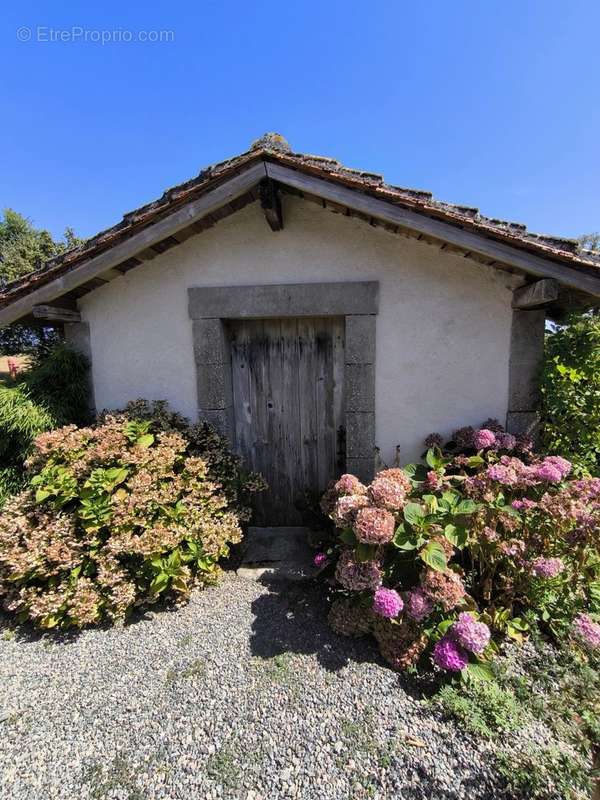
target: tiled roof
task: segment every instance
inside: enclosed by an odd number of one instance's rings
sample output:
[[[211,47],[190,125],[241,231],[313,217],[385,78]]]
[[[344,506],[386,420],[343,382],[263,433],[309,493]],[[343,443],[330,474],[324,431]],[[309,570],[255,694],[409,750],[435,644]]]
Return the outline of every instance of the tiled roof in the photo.
[[[263,160],[274,162],[333,181],[389,202],[539,255],[565,264],[572,268],[600,276],[600,255],[594,252],[580,249],[577,240],[530,232],[523,224],[484,216],[477,208],[440,201],[427,191],[387,184],[382,175],[348,167],[333,158],[293,152],[285,139],[278,134],[270,133],[255,141],[249,150],[235,157],[205,168],[194,178],[169,189],[158,199],[124,215],[119,223],[89,239],[81,246],[48,260],[41,268],[9,283],[0,292],[0,307],[7,306],[14,300],[65,273],[167,215],[256,162]]]

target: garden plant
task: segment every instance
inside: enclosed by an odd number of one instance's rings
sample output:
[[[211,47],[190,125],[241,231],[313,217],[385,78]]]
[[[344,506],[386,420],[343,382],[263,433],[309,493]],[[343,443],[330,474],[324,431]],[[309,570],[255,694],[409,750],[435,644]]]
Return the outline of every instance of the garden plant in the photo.
[[[250,493],[263,487],[259,477],[243,473],[238,460],[228,453],[224,441],[206,426],[191,429],[182,418],[171,414],[163,403],[152,406],[140,400],[118,415],[105,415],[92,427],[67,426],[38,436],[27,462],[27,488],[7,501],[0,517],[0,593],[5,608],[43,628],[82,627],[100,622],[124,620],[135,607],[150,604],[164,597],[186,599],[193,587],[214,582],[219,573],[218,563],[242,537],[241,522],[249,516],[243,501]]]
[[[347,635],[374,634],[384,659],[400,670],[432,663],[444,672],[482,678],[491,676],[490,666],[504,637],[521,642],[533,622],[555,638],[570,636],[583,651],[600,647],[600,555],[597,542],[600,522],[600,478],[571,478],[571,463],[558,456],[541,457],[533,454],[531,441],[505,433],[497,422],[489,419],[481,429],[462,428],[444,446],[440,435],[429,436],[425,464],[382,470],[367,487],[352,475],[343,475],[323,498],[323,506],[337,528],[333,539],[315,561],[332,582],[333,600],[328,618],[334,630]]]

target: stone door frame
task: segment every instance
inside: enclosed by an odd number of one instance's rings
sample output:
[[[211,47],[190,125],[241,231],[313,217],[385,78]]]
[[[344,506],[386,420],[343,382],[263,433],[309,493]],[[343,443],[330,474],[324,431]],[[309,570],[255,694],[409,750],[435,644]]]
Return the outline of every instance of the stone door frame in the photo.
[[[337,316],[345,318],[345,347],[344,370],[346,443],[346,470],[367,481],[373,477],[375,461],[375,386],[376,318],[378,311],[379,281],[207,287],[188,287],[188,305],[192,328],[198,399],[198,419],[206,421],[233,443],[235,439],[230,347],[225,322],[234,319]]]

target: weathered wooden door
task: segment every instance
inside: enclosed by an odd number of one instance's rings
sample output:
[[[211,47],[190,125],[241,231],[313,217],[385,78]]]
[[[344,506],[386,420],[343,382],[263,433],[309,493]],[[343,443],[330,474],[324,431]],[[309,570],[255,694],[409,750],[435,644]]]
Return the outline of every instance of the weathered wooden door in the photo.
[[[251,468],[263,474],[270,488],[258,497],[255,508],[256,525],[299,525],[303,523],[302,507],[306,502],[306,493],[317,495],[325,489],[329,480],[338,475],[343,461],[343,406],[344,318],[288,318],[280,319],[235,321],[230,323],[236,449]]]

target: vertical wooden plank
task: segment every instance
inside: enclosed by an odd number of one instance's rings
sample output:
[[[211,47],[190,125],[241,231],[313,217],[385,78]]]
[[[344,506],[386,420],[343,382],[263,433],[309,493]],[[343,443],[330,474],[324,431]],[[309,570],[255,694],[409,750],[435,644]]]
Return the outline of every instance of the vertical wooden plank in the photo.
[[[345,470],[345,429],[345,424],[344,401],[344,376],[345,354],[345,321],[343,317],[332,319],[333,327],[332,333],[333,339],[332,359],[333,363],[333,411],[334,417],[335,455],[334,469],[329,479],[337,477]]]
[[[316,364],[314,326],[314,320],[301,318],[298,322],[299,364],[300,431],[301,443],[302,473],[302,488],[309,491],[313,489],[318,474],[316,412]]]
[[[300,360],[298,330],[298,319],[293,318],[282,320],[282,334],[285,344],[282,359],[283,406],[282,411],[282,436],[286,452],[285,463],[287,493],[290,505],[294,512],[289,515],[296,525],[302,524],[302,517],[296,509],[297,503],[302,494],[304,477],[302,469],[302,452],[300,418]]]

